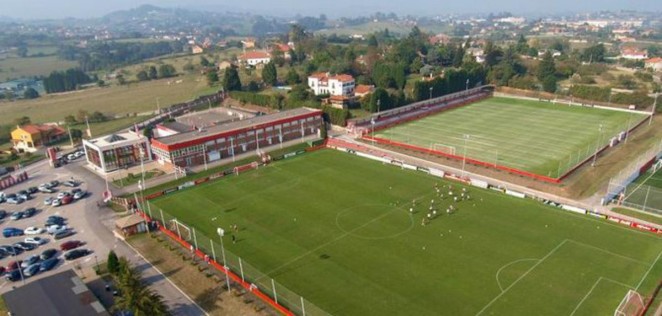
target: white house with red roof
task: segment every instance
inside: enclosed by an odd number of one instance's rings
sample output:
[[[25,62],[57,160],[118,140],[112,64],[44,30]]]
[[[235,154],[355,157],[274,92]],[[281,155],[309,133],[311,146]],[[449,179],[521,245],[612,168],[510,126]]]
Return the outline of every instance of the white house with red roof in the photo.
[[[328,94],[332,96],[353,97],[355,90],[355,79],[350,75],[345,74],[333,75],[333,76],[328,73],[316,73],[308,76],[308,86],[314,91],[315,95],[319,95]]]
[[[271,46],[271,50],[272,52],[279,51],[283,53],[283,57],[287,60],[291,59],[290,50],[295,48],[294,47],[294,43],[292,42],[287,43],[289,44],[276,43]]]
[[[256,66],[260,64],[268,64],[271,60],[271,56],[269,53],[262,51],[250,51],[252,52],[247,52],[238,57],[239,63],[250,66]]]
[[[645,61],[645,68],[648,68],[653,70],[654,71],[662,71],[662,58],[658,57],[654,57],[656,58],[651,58]]]
[[[648,58],[648,54],[647,50],[641,50],[637,48],[633,47],[625,47],[621,49],[621,53],[620,58],[628,59],[633,60],[643,60]]]

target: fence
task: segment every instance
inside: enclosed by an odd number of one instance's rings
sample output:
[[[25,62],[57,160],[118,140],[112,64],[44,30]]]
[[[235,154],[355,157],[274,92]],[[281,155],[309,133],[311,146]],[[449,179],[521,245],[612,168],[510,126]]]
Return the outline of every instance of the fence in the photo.
[[[641,175],[645,173],[653,164],[656,161],[662,158],[662,139],[659,143],[631,163],[614,177],[609,182],[607,191],[601,201],[604,206],[609,203],[627,189],[627,187]]]
[[[168,231],[171,237],[181,240],[179,243],[195,252],[200,252],[200,258],[220,265],[236,276],[236,281],[254,294],[260,293],[267,296],[267,302],[285,314],[289,312],[298,315],[331,315],[280,283],[226,248],[223,244],[234,241],[228,236],[236,233],[229,225],[225,225],[224,236],[209,237],[164,211],[149,201],[148,209],[155,216],[151,219],[158,222],[162,229]],[[220,269],[221,272],[226,273],[225,269]]]
[[[623,198],[620,202],[621,205],[638,209],[649,212],[657,213],[662,215],[662,188],[655,187],[644,183],[631,183],[625,187],[622,193]]]

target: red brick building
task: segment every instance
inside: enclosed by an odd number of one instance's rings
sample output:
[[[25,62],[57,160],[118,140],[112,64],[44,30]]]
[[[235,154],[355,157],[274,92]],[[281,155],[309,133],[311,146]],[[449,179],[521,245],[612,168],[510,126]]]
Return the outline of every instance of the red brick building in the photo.
[[[317,134],[322,122],[322,111],[317,109],[300,108],[267,115],[259,116],[249,119],[208,127],[193,131],[181,133],[152,140],[151,146],[153,153],[160,162],[185,167],[190,167],[224,159],[230,159],[236,155],[252,151],[267,149],[285,142]]]

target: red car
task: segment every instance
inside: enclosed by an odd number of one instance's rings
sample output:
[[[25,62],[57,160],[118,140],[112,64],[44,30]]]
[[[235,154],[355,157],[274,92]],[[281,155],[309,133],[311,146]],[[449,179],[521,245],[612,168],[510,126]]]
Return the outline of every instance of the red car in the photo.
[[[69,195],[68,195],[66,196],[65,196],[61,199],[62,205],[66,205],[71,203],[73,200],[73,196]]]
[[[16,260],[18,261],[13,261],[9,262],[9,263],[6,269],[7,271],[11,271],[16,269],[19,268],[22,262],[21,260]]]
[[[2,275],[7,271],[5,267],[0,266],[0,275]]]
[[[84,244],[83,243],[83,242],[76,240],[72,240],[65,242],[60,245],[60,249],[63,251],[67,251],[73,249],[74,249]]]

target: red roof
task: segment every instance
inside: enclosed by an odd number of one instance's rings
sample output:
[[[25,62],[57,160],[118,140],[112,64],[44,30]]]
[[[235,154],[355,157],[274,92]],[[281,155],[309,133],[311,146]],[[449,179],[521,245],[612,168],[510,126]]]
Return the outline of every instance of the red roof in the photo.
[[[373,92],[374,86],[370,85],[357,85],[355,89],[355,93],[358,94],[365,94]]]
[[[21,129],[31,134],[49,133],[53,133],[56,135],[64,134],[65,132],[63,129],[57,126],[49,125],[39,125],[29,124],[31,125],[27,125],[21,126]]]
[[[267,53],[262,51],[253,51],[251,52],[247,52],[239,57],[239,59],[243,60],[254,59],[264,59],[272,57]]]
[[[327,78],[327,73],[320,72],[318,73],[314,73],[309,76],[310,77],[318,79],[323,80]]]
[[[354,81],[354,78],[350,75],[342,74],[340,75],[336,75],[328,78],[331,79],[329,80],[333,79],[337,80],[341,82],[347,82]]]
[[[658,57],[654,57],[656,58],[651,58],[645,61],[647,63],[660,63],[662,62],[662,58]]]
[[[285,44],[274,44],[273,48],[274,50],[277,49],[283,52],[289,52],[290,48],[291,50],[290,46],[289,46]]]

